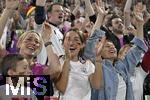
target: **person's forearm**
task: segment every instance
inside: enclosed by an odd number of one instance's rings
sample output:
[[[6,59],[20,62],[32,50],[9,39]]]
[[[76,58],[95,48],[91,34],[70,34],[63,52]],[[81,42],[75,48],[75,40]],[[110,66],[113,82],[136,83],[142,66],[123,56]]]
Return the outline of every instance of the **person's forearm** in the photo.
[[[2,35],[7,21],[10,16],[11,18],[11,14],[12,15],[14,10],[10,9],[6,9],[8,8],[4,9],[4,10],[0,18],[0,39]]]
[[[80,5],[75,5],[77,6],[73,9],[72,13],[75,17],[79,9]]]
[[[95,71],[93,75],[92,74],[92,78],[91,82],[92,88],[97,89],[99,89],[101,85],[102,75],[102,67],[101,60],[103,59],[98,59],[100,60],[96,60],[95,63]]]
[[[85,7],[86,5],[85,11],[87,12],[88,16],[93,16],[95,13],[91,3],[90,0],[85,0]]]
[[[124,12],[131,12],[131,10],[132,0],[127,0],[124,8]]]
[[[130,16],[131,10],[132,0],[127,0],[126,5],[125,3],[124,14],[124,22],[126,29],[130,24]]]
[[[64,94],[67,86],[68,85],[69,71],[70,63],[70,59],[66,58],[64,62],[63,69],[61,74],[58,80],[55,81],[55,85],[58,90],[62,93]]]
[[[35,20],[36,24],[42,24],[46,19],[45,11],[44,7],[38,6],[37,6],[35,10]]]
[[[46,0],[36,0],[36,4],[35,15],[35,21],[37,24],[41,24],[46,20],[45,7],[44,9],[46,2]]]
[[[137,37],[141,39],[142,41],[143,39],[143,24],[141,23],[137,23],[136,27],[137,29]]]
[[[57,55],[53,52],[51,45],[50,45],[46,47],[47,55],[48,55],[48,59],[49,67],[48,65],[49,69],[48,73],[49,72],[48,74],[50,75],[51,79],[55,79],[58,78],[62,70],[61,65],[59,61],[59,59]]]
[[[103,22],[105,15],[101,14],[98,14],[96,21],[93,27],[91,33],[91,37],[92,35],[95,30],[96,29],[100,28]]]

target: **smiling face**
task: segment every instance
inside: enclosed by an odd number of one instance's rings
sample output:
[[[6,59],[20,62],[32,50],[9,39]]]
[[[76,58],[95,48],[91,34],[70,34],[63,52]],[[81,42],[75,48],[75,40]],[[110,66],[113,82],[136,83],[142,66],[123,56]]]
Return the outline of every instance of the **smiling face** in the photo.
[[[72,56],[74,58],[78,58],[79,54],[79,53],[84,46],[83,40],[82,42],[81,40],[80,33],[73,31],[68,31],[70,32],[66,33],[64,41],[64,46],[65,50],[66,50],[68,46],[69,52]]]
[[[28,56],[35,56],[40,52],[42,45],[41,39],[39,35],[36,34],[38,33],[31,32],[27,33],[23,36],[19,38],[21,39],[18,41],[18,48],[21,50],[19,51],[21,55]]]
[[[117,51],[113,43],[109,41],[106,41],[103,47],[102,52],[102,57],[105,59],[109,59],[113,61],[114,61],[115,58],[116,60],[117,56]]]

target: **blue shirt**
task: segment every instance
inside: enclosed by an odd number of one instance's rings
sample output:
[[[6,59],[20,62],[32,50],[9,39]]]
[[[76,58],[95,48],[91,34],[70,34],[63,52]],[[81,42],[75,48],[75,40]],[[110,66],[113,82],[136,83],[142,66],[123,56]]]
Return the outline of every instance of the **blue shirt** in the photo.
[[[129,50],[124,60],[119,60],[114,62],[116,63],[112,64],[112,62],[108,59],[103,59],[102,64],[103,76],[102,83],[102,87],[98,90],[94,90],[93,88],[91,98],[93,100],[116,100],[117,93],[119,80],[117,74],[119,73],[121,77],[122,75],[124,82],[125,80],[126,86],[126,100],[134,100],[134,96],[132,86],[132,84],[130,80],[131,75],[134,73],[136,65],[138,64],[141,59],[141,56],[147,49],[143,41],[135,37],[132,41],[132,44],[133,42],[135,46]],[[97,40],[98,39],[104,35],[104,32],[100,30],[95,30],[95,31],[92,36],[88,39],[86,46],[84,55],[86,56],[84,57],[91,59],[93,62],[95,59],[95,50],[92,48],[95,48],[95,44]]]

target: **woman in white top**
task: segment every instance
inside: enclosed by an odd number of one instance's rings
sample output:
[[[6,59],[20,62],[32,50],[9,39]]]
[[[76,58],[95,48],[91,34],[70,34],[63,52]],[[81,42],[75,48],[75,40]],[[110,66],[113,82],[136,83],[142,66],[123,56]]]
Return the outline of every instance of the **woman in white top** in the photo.
[[[63,69],[61,74],[58,80],[56,80],[55,84],[57,89],[60,91],[60,100],[90,100],[91,96],[91,88],[99,89],[101,84],[102,74],[102,68],[100,63],[101,57],[101,56],[100,52],[103,45],[102,45],[105,39],[101,39],[103,40],[100,42],[98,41],[95,50],[96,48],[96,56],[95,67],[94,64],[89,60],[84,60],[82,56],[83,49],[85,44],[85,41],[83,37],[83,33],[81,32],[77,29],[71,29],[70,31],[65,34],[63,43],[66,55],[64,62]]]

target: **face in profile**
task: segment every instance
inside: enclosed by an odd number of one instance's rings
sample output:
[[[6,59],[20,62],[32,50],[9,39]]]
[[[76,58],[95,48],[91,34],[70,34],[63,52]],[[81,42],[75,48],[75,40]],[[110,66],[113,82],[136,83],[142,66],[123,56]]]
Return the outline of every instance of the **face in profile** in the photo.
[[[8,77],[7,80],[9,83],[9,84],[12,83],[14,83],[11,85],[16,86],[17,86],[17,83],[22,84],[24,84],[25,80],[24,81],[24,77],[19,77],[23,75],[23,76],[30,75],[32,74],[31,70],[30,70],[28,61],[25,59],[19,61],[18,62],[17,60],[15,68],[12,68],[8,70],[7,74],[11,76],[12,77]]]
[[[19,51],[20,53],[21,54],[25,56],[35,56],[40,52],[42,45],[41,38],[37,33],[33,32],[28,32],[30,33],[27,33],[23,36],[19,37],[21,38],[18,42],[18,48],[21,50]]]
[[[22,59],[24,60],[19,61],[16,63],[16,67],[14,69],[10,69],[8,72],[8,75],[31,75],[31,70],[30,70],[28,61],[26,59]]]

